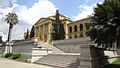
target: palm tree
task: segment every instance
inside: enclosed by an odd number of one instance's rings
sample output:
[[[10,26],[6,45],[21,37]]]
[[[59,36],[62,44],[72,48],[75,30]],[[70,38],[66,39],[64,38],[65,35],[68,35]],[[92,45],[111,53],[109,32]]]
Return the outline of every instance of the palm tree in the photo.
[[[9,45],[7,46],[6,47],[6,51],[5,49],[6,53],[8,53],[12,52],[12,47],[10,46],[11,40],[11,31],[14,25],[16,25],[18,22],[18,16],[14,13],[8,13],[8,15],[6,15],[6,19],[5,20],[9,25],[8,40],[7,38],[6,45]]]
[[[5,20],[9,25],[9,29],[7,42],[10,42],[11,40],[11,31],[14,25],[18,24],[18,20],[19,22],[18,17],[15,13],[8,13],[8,15],[6,15],[6,19]]]
[[[92,39],[93,41],[94,39],[95,43],[98,43],[98,46],[101,46],[106,49],[109,48],[119,48],[120,46],[120,0],[106,0],[102,3],[104,4],[97,4],[97,7],[95,8],[94,9],[93,21],[95,22],[95,26],[90,32],[90,36]]]

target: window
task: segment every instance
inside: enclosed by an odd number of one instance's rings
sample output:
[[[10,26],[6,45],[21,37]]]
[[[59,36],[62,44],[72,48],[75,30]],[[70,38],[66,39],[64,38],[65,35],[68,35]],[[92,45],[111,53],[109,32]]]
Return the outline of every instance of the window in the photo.
[[[77,32],[77,25],[75,25],[74,28],[74,32]]]
[[[83,31],[83,24],[80,24],[80,31]]]
[[[72,33],[72,27],[70,25],[69,32]]]

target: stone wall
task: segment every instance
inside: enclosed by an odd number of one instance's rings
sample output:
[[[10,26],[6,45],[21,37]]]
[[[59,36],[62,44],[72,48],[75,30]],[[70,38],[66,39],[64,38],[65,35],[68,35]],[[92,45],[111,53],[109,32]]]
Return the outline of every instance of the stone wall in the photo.
[[[4,54],[5,50],[5,46],[1,46],[0,53],[2,56]]]
[[[52,42],[53,45],[59,49],[67,53],[80,53],[80,45],[84,45],[88,44],[86,45],[93,44],[93,42],[92,40],[91,42],[89,37],[83,37],[81,38],[72,39],[64,40],[57,40]]]
[[[15,53],[20,53],[25,56],[30,56],[32,52],[32,48],[34,48],[38,46],[34,43],[36,43],[34,39],[30,39],[32,40],[27,40],[19,42],[13,44],[12,48],[12,52]]]
[[[0,56],[2,53],[2,47],[0,45]]]

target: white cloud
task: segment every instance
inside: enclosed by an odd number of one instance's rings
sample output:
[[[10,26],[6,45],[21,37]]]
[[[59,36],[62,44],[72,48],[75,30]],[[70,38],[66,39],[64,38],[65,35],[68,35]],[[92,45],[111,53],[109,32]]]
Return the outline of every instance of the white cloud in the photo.
[[[84,4],[85,5],[81,5],[80,8],[81,9],[83,9],[82,12],[78,13],[75,17],[74,15],[74,20],[76,20],[88,17],[90,15],[94,12],[93,9],[93,7],[96,5],[88,6]]]
[[[0,0],[0,8],[7,8],[5,7],[9,6],[9,2],[13,3],[12,4],[17,2],[17,0]]]
[[[0,0],[0,8],[6,8],[4,7],[8,6],[9,2],[8,0]]]
[[[0,36],[2,36],[2,40],[4,41],[7,40],[7,36],[2,33],[4,32],[0,32]]]
[[[19,23],[15,26],[14,27],[12,33],[12,39],[22,39],[23,37],[24,32],[28,29],[26,28],[30,29],[34,23],[35,24],[41,17],[45,17],[55,14],[56,9],[55,5],[51,2],[47,0],[40,0],[36,3],[30,8],[28,8],[24,5],[20,5],[15,3],[17,1],[15,0],[14,0],[14,4],[13,4],[12,8],[7,7],[5,8],[0,8],[1,12],[0,10],[0,31],[4,33],[6,36],[8,32],[8,27],[7,23],[3,20],[5,20],[5,14],[6,16],[9,12],[13,12],[17,14],[19,18]]]
[[[83,9],[82,12],[79,13],[75,16],[73,16],[73,20],[77,20],[85,18],[92,15],[94,12],[93,8],[94,10],[94,6],[95,8],[97,3],[95,3],[90,6],[86,5],[86,4],[78,6],[80,7],[78,8]],[[103,1],[100,1],[99,4],[102,4]]]
[[[14,12],[18,14],[21,20],[22,19],[23,19],[27,21],[28,23],[33,25],[37,20],[38,22],[38,19],[42,18],[40,17],[45,17],[55,14],[56,6],[55,8],[54,3],[53,5],[50,1],[46,0],[39,0],[37,4],[36,2],[31,8],[27,8],[26,6],[14,4],[13,7],[14,5],[13,12]]]

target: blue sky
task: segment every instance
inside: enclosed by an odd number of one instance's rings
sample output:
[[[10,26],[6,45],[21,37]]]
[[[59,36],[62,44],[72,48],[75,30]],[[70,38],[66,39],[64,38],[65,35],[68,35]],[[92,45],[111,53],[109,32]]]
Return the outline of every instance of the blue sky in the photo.
[[[82,5],[92,6],[93,4],[98,3],[104,0],[48,0],[51,1],[56,7],[57,8],[58,8],[60,13],[67,16],[71,18],[73,18],[73,16],[83,11],[82,7],[80,10],[79,6]],[[34,4],[38,2],[40,0],[17,0],[16,3],[20,5],[24,5],[28,7],[26,8],[31,8]],[[12,4],[8,5],[11,7],[14,5]]]
[[[97,3],[99,3],[103,2],[103,0],[0,0],[0,33],[3,33],[5,37],[6,35],[7,37],[8,29],[8,25],[9,24],[5,23],[4,18],[5,20],[5,15],[9,13],[9,12],[13,12],[17,14],[19,18],[19,24],[18,24],[15,26],[14,26],[12,34],[12,39],[23,39],[23,35],[26,30],[31,28],[33,24],[37,21],[42,17],[47,17],[52,15],[56,15],[55,14],[56,9],[58,9],[60,13],[72,19],[73,20],[77,20],[88,17],[90,15],[95,11],[93,11],[93,7],[95,7]]]

